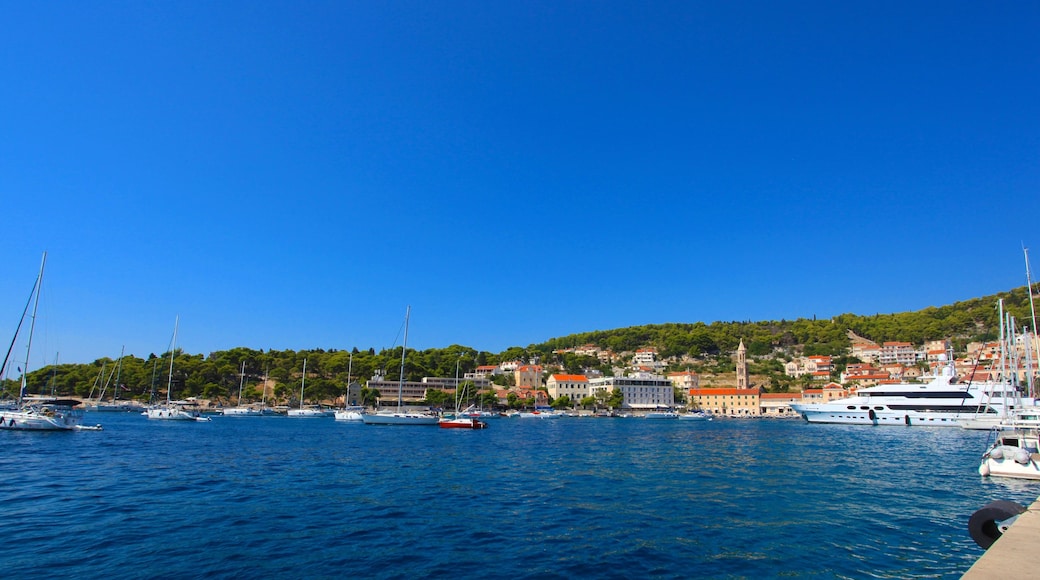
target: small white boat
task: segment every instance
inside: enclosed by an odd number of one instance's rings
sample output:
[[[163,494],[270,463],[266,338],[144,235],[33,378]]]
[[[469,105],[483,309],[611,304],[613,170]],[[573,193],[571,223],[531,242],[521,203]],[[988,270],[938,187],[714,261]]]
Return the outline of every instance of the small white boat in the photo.
[[[650,412],[645,415],[645,419],[675,419],[679,417],[679,413],[668,411],[657,411],[653,412]]]
[[[248,416],[262,416],[262,409],[242,405],[242,395],[244,383],[244,369],[245,361],[242,360],[240,374],[240,387],[236,407],[224,408],[220,411],[223,416],[245,417]]]
[[[365,412],[365,407],[361,406],[349,406],[336,411],[334,416],[336,421],[363,421]]]
[[[703,411],[697,412],[691,412],[680,414],[678,415],[678,419],[682,420],[695,421],[710,421],[713,419],[713,415],[709,412]]]
[[[996,430],[996,440],[983,455],[979,468],[980,476],[993,476],[1022,479],[1040,480],[1040,441],[1038,441],[1038,430],[1034,428],[1011,428],[1007,430]]]
[[[184,401],[171,401],[172,383],[172,377],[176,348],[177,333],[179,325],[179,315],[175,320],[175,327],[171,344],[166,403],[154,405],[146,409],[142,414],[152,420],[177,421],[196,421],[201,422],[210,421],[210,417],[203,417],[195,405],[191,405]]]
[[[373,414],[363,414],[363,422],[367,425],[437,425],[439,421],[438,417],[430,414],[417,412],[400,412],[394,411],[388,412],[385,411]]]
[[[317,406],[304,407],[304,394],[306,375],[307,358],[305,358],[303,365],[303,375],[301,384],[300,405],[299,409],[290,409],[286,412],[288,417],[297,418],[320,418],[329,417],[334,415],[333,411]]]

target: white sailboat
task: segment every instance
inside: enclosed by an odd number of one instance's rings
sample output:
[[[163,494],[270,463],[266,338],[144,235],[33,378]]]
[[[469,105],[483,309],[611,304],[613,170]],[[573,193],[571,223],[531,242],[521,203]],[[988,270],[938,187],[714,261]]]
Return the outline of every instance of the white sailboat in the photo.
[[[384,410],[374,414],[363,414],[363,422],[368,425],[437,425],[440,419],[436,416],[427,413],[403,411],[402,407],[403,385],[405,374],[405,360],[407,349],[408,328],[410,313],[410,305],[406,311],[404,336],[400,372],[397,407],[395,411]]]
[[[297,418],[315,418],[332,416],[331,412],[319,407],[304,407],[304,395],[306,375],[307,359],[305,358],[303,365],[303,375],[301,383],[300,406],[298,409],[291,409],[287,411],[287,416]]]
[[[39,273],[15,334],[15,341],[28,311],[29,304],[33,304],[29,333],[26,349],[26,362],[21,377],[17,405],[0,410],[0,430],[53,431],[68,431],[84,428],[80,425],[83,415],[83,410],[75,408],[81,403],[75,400],[50,397],[26,397],[28,366],[46,258],[46,251],[42,259]],[[0,373],[4,372],[9,361],[11,349],[9,349]],[[90,429],[100,429],[99,425]]]
[[[237,402],[237,406],[222,409],[222,415],[227,416],[235,416],[239,417],[248,416],[261,416],[262,413],[260,409],[242,405],[242,396],[244,381],[244,369],[245,361],[242,360],[240,374],[240,387]]]
[[[168,378],[167,395],[165,404],[152,405],[143,413],[148,419],[174,421],[210,421],[210,418],[201,416],[197,409],[190,409],[186,403],[171,401],[172,385],[172,375],[176,350],[176,342],[179,320],[179,315],[175,320],[175,327],[171,345]]]
[[[459,388],[459,375],[460,361],[457,359],[455,382],[455,410],[454,415],[450,418],[445,417],[440,419],[438,424],[440,428],[451,429],[463,429],[478,430],[487,428],[487,423],[476,418],[464,416],[463,412],[461,409],[462,395]]]
[[[344,398],[344,408],[335,411],[335,420],[340,421],[352,421],[359,422],[363,421],[363,417],[365,410],[365,406],[355,405],[351,406],[348,401],[350,388],[352,381],[352,364],[353,352],[351,352],[348,362],[348,371],[347,392]]]

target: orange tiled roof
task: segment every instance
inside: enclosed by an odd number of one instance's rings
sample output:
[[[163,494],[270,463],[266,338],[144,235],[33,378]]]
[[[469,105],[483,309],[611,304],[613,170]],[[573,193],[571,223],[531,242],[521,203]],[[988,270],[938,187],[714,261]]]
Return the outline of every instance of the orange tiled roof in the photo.
[[[584,375],[555,374],[550,376],[550,378],[554,379],[558,382],[587,382],[588,378]]]

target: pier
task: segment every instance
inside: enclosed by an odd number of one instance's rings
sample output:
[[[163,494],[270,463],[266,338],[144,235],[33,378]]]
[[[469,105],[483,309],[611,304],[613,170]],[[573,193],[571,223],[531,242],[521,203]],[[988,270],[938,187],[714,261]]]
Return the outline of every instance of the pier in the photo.
[[[1034,580],[1040,573],[1040,550],[1037,550],[1037,540],[1040,536],[1040,498],[1027,508],[962,577],[962,580]]]

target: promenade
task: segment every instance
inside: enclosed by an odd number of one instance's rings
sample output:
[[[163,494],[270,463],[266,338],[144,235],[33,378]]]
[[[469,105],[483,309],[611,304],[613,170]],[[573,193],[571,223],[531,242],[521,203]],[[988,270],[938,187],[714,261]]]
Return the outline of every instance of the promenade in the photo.
[[[1004,534],[1000,536],[969,570],[962,576],[962,580],[1034,580],[1040,576],[1040,550],[1037,550],[1037,541],[1040,537],[1040,498],[1021,514]]]

